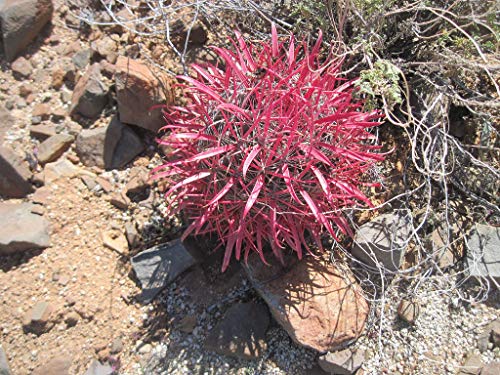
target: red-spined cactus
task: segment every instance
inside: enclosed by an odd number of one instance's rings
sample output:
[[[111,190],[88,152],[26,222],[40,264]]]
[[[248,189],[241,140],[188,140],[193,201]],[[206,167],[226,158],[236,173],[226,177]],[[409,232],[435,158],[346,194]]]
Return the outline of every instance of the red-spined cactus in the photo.
[[[321,35],[311,50],[305,42],[296,44],[292,35],[288,41],[280,41],[273,26],[271,41],[248,45],[238,32],[232,49],[214,48],[224,65],[192,66],[197,78],[182,76],[189,104],[183,107],[172,107],[165,110],[166,125],[160,143],[172,150],[164,164],[154,170],[153,175],[167,183],[168,189],[165,194],[170,215],[182,212],[191,222],[184,235],[216,232],[225,247],[223,270],[227,267],[233,255],[239,260],[243,252],[245,260],[251,250],[257,252],[265,263],[265,243],[269,244],[275,256],[282,259],[282,251],[287,245],[302,257],[303,248],[308,249],[310,237],[321,247],[320,236],[326,231],[336,239],[336,230],[348,235],[352,232],[341,208],[372,204],[360,190],[362,174],[384,156],[373,152],[381,147],[368,142],[373,136],[366,129],[379,125],[380,113],[363,111],[363,103],[353,97],[354,82],[341,78],[341,61],[330,56],[323,60],[320,55]]]

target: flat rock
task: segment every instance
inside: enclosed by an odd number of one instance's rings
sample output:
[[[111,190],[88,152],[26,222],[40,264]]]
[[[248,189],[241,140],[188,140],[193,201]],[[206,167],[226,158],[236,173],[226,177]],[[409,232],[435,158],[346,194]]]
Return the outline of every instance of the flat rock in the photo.
[[[32,174],[27,165],[13,150],[7,147],[0,146],[0,195],[9,198],[20,198],[24,197],[33,191],[33,188],[28,180],[31,178]]]
[[[67,134],[57,134],[50,137],[41,143],[38,149],[38,160],[42,165],[56,160],[70,147],[74,140],[74,136]]]
[[[51,0],[5,0],[1,2],[0,15],[0,20],[5,56],[8,61],[12,61],[37,37],[44,26],[52,19],[53,9],[53,4]]]
[[[277,261],[270,266],[264,265],[257,254],[251,254],[245,269],[253,285],[262,298],[266,301],[272,314],[276,320],[288,333],[293,340],[300,345],[322,352],[333,351],[338,349],[357,339],[364,329],[369,309],[361,289],[348,269],[342,270],[325,259],[308,256],[299,261],[292,256],[286,258],[287,267],[283,268]]]
[[[318,358],[318,363],[321,368],[325,371],[331,374],[342,375],[349,375],[355,373],[361,366],[364,360],[364,353],[359,350],[352,351],[350,348],[335,352],[329,352],[323,355]]]
[[[170,103],[173,99],[170,93],[170,85],[166,79],[159,80],[151,71],[147,66],[139,61],[121,56],[117,59],[115,76],[116,88],[119,116],[121,122],[138,126],[156,132],[164,125],[160,108],[154,109],[150,109],[154,106]]]
[[[140,298],[143,302],[148,303],[166,286],[174,280],[183,272],[195,264],[195,260],[186,249],[180,240],[175,240],[170,242],[158,245],[138,254],[131,259],[132,266],[141,285],[142,291]]]
[[[101,113],[108,102],[108,88],[105,84],[102,77],[99,64],[95,63],[89,67],[83,76],[78,81],[73,92],[72,103],[70,109],[70,114],[73,115],[77,113],[88,118],[97,118]]]
[[[12,373],[9,366],[6,355],[2,347],[0,345],[0,375],[12,375]]]
[[[112,375],[114,372],[113,368],[108,364],[103,364],[99,361],[98,360],[94,360],[91,364],[87,371],[86,370],[85,375]]]
[[[500,228],[481,224],[477,224],[475,228],[471,233],[467,242],[469,246],[466,256],[467,266],[466,273],[470,276],[480,278],[488,278],[499,285],[500,281]]]
[[[49,228],[49,224],[47,220],[42,217],[31,212],[33,205],[29,203],[16,203],[2,202],[0,205],[0,216],[2,219],[2,224],[0,227],[0,254],[9,254],[34,249],[41,249],[50,246]]]
[[[121,123],[115,115],[108,126],[92,129],[84,129],[78,136],[76,142],[76,152],[83,164],[90,167],[95,166],[107,169],[113,169],[122,167],[144,150],[144,146],[139,138],[130,127]]]
[[[50,183],[55,181],[61,178],[71,178],[75,176],[79,173],[80,169],[73,164],[69,160],[62,158],[53,163],[49,163],[45,165],[44,173],[45,183]]]
[[[30,126],[30,136],[41,141],[43,141],[57,134],[56,127],[55,125],[49,124],[41,124],[34,126]]]
[[[369,222],[362,225],[357,231],[354,238],[354,244],[352,248],[352,255],[364,263],[372,267],[376,267],[378,263],[391,272],[399,269],[403,262],[407,243],[411,235],[413,229],[411,224],[410,217],[405,211],[398,212],[381,215]]]
[[[208,336],[205,343],[205,347],[220,354],[243,359],[255,359],[261,356],[267,348],[265,337],[270,321],[269,313],[267,307],[264,305],[253,302],[247,303],[239,303],[235,304],[229,308],[220,322],[213,327]]]
[[[62,355],[50,359],[47,363],[42,366],[35,369],[32,373],[32,375],[70,375],[70,370],[72,359]]]

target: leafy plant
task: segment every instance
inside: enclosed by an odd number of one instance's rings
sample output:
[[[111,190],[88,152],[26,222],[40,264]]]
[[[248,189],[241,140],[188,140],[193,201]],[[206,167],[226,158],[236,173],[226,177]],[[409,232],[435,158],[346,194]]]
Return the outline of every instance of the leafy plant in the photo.
[[[377,60],[372,69],[361,71],[360,78],[356,83],[360,90],[360,92],[368,95],[375,99],[378,96],[384,97],[389,108],[393,108],[395,104],[402,104],[402,96],[401,89],[399,85],[399,76],[401,72],[397,67],[387,60]],[[374,103],[369,103],[371,107],[375,107]]]
[[[380,124],[381,115],[376,111],[362,112],[363,103],[354,99],[354,81],[346,81],[341,74],[341,61],[330,56],[322,60],[320,52],[322,41],[320,37],[311,49],[305,42],[296,43],[292,34],[287,41],[280,41],[273,25],[271,41],[249,44],[237,31],[232,50],[213,47],[224,65],[191,66],[197,77],[180,76],[188,98],[188,105],[168,108],[164,113],[167,124],[159,142],[171,150],[164,164],[154,170],[154,176],[166,182],[168,189],[165,194],[171,216],[182,211],[191,221],[184,235],[216,232],[225,248],[223,271],[227,268],[231,258],[246,259],[251,251],[257,252],[265,263],[266,242],[277,258],[282,259],[282,252],[287,244],[301,259],[304,245],[308,250],[311,238],[321,249],[321,235],[326,232],[336,239],[339,233],[353,234],[341,209],[371,203],[361,190],[361,185],[375,185],[361,182],[362,174],[377,161],[383,160],[384,155],[374,152],[381,147],[372,143],[369,129]]]

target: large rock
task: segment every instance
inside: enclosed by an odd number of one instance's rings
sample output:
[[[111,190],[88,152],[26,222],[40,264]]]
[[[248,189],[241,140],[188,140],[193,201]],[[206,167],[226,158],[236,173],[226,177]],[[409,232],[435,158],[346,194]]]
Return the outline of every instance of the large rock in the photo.
[[[14,122],[14,118],[10,113],[4,106],[0,104],[0,146],[2,145],[5,138],[7,132],[10,128]]]
[[[475,228],[470,235],[468,241],[468,250],[466,255],[467,265],[466,273],[470,276],[480,278],[487,278],[494,282],[498,286],[500,282],[500,228],[481,224],[477,224]]]
[[[75,87],[72,98],[70,112],[72,115],[77,113],[88,118],[97,118],[101,113],[108,102],[108,89],[103,81],[99,64],[95,63],[89,67],[84,75],[80,78]]]
[[[270,322],[269,313],[266,306],[253,302],[247,303],[238,303],[230,307],[222,319],[210,332],[205,343],[207,348],[220,354],[243,359],[255,359],[261,356],[267,347],[265,340],[265,335]]]
[[[32,175],[32,173],[22,159],[9,148],[0,146],[0,195],[11,198],[21,198],[32,192],[33,189],[29,181]]]
[[[195,264],[195,260],[186,249],[180,240],[175,240],[170,242],[158,245],[138,254],[131,259],[132,266],[141,285],[142,291],[140,298],[143,302],[148,303],[166,286],[174,280],[183,272]]]
[[[287,267],[285,268],[276,263],[270,266],[263,264],[257,254],[251,255],[245,268],[254,287],[267,303],[273,316],[296,343],[321,352],[333,351],[357,339],[363,331],[369,308],[361,290],[350,271],[341,269],[322,258],[315,258],[307,256],[299,262],[293,257],[286,258]]]
[[[50,243],[49,232],[49,222],[42,217],[31,212],[33,205],[28,203],[22,203],[18,204],[6,202],[0,203],[0,214],[2,225],[0,225],[0,254],[10,254],[27,250],[44,248],[48,247]]]
[[[63,134],[57,134],[50,137],[41,143],[38,149],[38,160],[42,165],[57,160],[71,145],[74,139],[73,135]]]
[[[51,0],[3,0],[0,4],[0,21],[2,32],[5,56],[8,61],[12,61],[20,53],[37,37],[44,26],[51,20],[53,12],[53,5]]]
[[[5,353],[1,346],[0,347],[0,375],[12,375]]]
[[[173,99],[170,93],[170,87],[168,81],[155,76],[147,66],[138,61],[120,56],[117,61],[115,77],[119,115],[122,122],[139,126],[154,132],[157,132],[164,124],[160,108],[152,109],[153,106],[170,103]]]
[[[411,218],[406,211],[399,211],[394,213],[384,214],[361,226],[357,231],[354,238],[354,244],[352,250],[352,255],[364,263],[373,267],[377,267],[377,263],[390,271],[397,271],[403,263],[406,247],[412,233],[413,229],[411,222]]]
[[[331,374],[342,375],[347,375],[354,374],[361,366],[364,360],[364,353],[358,349],[354,351],[348,348],[337,352],[329,352],[323,355],[318,358],[318,363],[321,368],[325,371]]]
[[[97,166],[101,168],[111,169],[120,168],[129,162],[136,156],[143,151],[144,147],[140,139],[131,128],[126,125],[120,123],[115,115],[108,126],[92,129],[87,129],[82,131],[77,138],[76,143],[76,151],[83,164],[87,166]]]

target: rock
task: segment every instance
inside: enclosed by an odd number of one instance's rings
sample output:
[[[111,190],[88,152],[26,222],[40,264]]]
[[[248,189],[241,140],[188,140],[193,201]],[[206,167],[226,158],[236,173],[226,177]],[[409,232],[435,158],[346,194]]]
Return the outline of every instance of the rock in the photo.
[[[50,330],[54,324],[53,317],[54,319],[55,310],[54,306],[47,302],[38,302],[25,316],[23,320],[23,329],[27,332],[31,332],[35,333],[39,335]]]
[[[36,105],[35,105],[32,112],[32,118],[40,118],[40,120],[46,120],[50,117],[52,109],[50,105],[45,103],[40,103]]]
[[[144,147],[137,135],[127,126],[120,123],[115,115],[108,126],[92,129],[86,129],[81,132],[77,138],[76,143],[76,152],[83,164],[90,167],[95,166],[102,168],[111,169],[120,168],[129,162],[136,156],[143,151]]]
[[[109,201],[112,205],[122,210],[127,210],[130,204],[131,204],[131,200],[127,197],[124,191],[123,191],[119,193],[117,192],[110,195]]]
[[[130,221],[125,223],[125,233],[129,246],[129,247],[133,248],[139,245],[141,240],[140,235],[137,230],[136,225],[132,222]]]
[[[38,151],[38,161],[43,165],[49,162],[52,162],[58,159],[71,145],[74,139],[73,135],[63,134],[58,134],[49,138],[40,144]]]
[[[116,62],[118,56],[116,51],[117,49],[116,42],[109,37],[105,37],[99,39],[92,43],[93,50],[97,52],[100,56],[104,57],[107,61],[113,64]]]
[[[201,46],[205,44],[208,39],[208,35],[202,24],[199,22],[197,22],[193,25],[183,25],[183,29],[180,35],[179,43],[176,43],[178,48],[183,49],[187,38],[188,38],[188,30],[189,32],[189,37],[188,46]]]
[[[68,313],[65,318],[64,320],[66,324],[67,328],[69,328],[73,327],[77,325],[80,318],[80,315],[77,313],[73,311],[69,313]]]
[[[500,374],[500,362],[496,361],[494,361],[485,365],[482,369],[480,374],[483,375],[496,375]]]
[[[140,193],[149,187],[148,181],[149,177],[149,172],[147,168],[141,166],[132,168],[129,175],[129,179],[126,185],[127,194],[138,194]]]
[[[403,299],[400,303],[397,310],[399,318],[405,321],[410,324],[414,324],[419,315],[420,311],[420,307],[418,303],[414,301],[405,300]]]
[[[180,320],[176,328],[185,333],[192,333],[197,324],[197,319],[196,315],[187,315]]]
[[[0,345],[0,375],[12,375],[12,373],[9,366],[6,355],[4,351]]]
[[[410,238],[413,230],[411,223],[410,216],[401,211],[394,213],[384,214],[361,226],[356,233],[354,239],[354,244],[352,248],[352,255],[369,266],[376,267],[376,263],[379,262],[389,271],[397,271],[402,264],[404,257],[407,242]]]
[[[72,60],[72,61],[76,68],[80,69],[78,70],[83,70],[90,62],[93,56],[93,52],[92,49],[82,49],[84,50],[80,50],[73,55]]]
[[[2,30],[4,52],[7,60],[12,61],[18,55],[37,37],[44,26],[51,20],[53,12],[53,5],[51,0],[4,0],[0,12],[0,22]]]
[[[57,134],[56,127],[55,125],[49,124],[41,124],[43,125],[30,126],[30,136],[41,141],[43,141]]]
[[[101,233],[102,240],[104,246],[114,251],[123,256],[126,256],[128,253],[128,243],[126,238],[124,234],[120,232],[116,231],[107,231]]]
[[[459,375],[479,375],[481,371],[483,364],[482,360],[481,355],[470,353],[467,357],[463,366],[460,367],[460,370]]]
[[[105,193],[109,193],[113,191],[114,189],[113,184],[107,179],[103,177],[100,176],[96,178],[96,182],[102,189]]]
[[[11,64],[11,68],[15,76],[20,77],[18,78],[24,79],[28,77],[32,74],[33,70],[33,68],[29,61],[25,58],[23,57],[19,57]]]
[[[32,375],[70,375],[69,371],[73,360],[66,355],[62,355],[53,358],[44,365],[36,369],[32,373]]]
[[[124,123],[136,125],[151,131],[156,132],[162,127],[164,122],[159,108],[155,109],[151,109],[153,106],[170,103],[174,100],[170,92],[170,85],[165,78],[161,81],[151,72],[147,66],[138,61],[120,56],[117,61],[115,77],[117,98],[120,121]]]
[[[94,360],[91,364],[87,371],[86,370],[85,375],[112,375],[114,372],[113,368],[108,364],[103,364],[97,360]]]
[[[21,158],[17,155],[9,148],[0,146],[0,195],[11,198],[20,198],[24,197],[33,191],[33,189],[29,181],[32,175],[32,174],[28,167]]]
[[[33,249],[42,249],[50,246],[49,228],[49,224],[47,220],[42,217],[31,212],[33,205],[29,203],[18,203],[0,202],[0,216],[2,219],[2,224],[0,227],[0,254],[11,254]]]
[[[108,88],[104,83],[100,70],[100,66],[97,63],[90,66],[82,77],[78,81],[73,92],[72,103],[70,109],[70,114],[73,115],[77,113],[85,117],[93,119],[98,117],[108,102]]]
[[[453,248],[452,245],[446,246],[446,240],[445,229],[437,228],[431,234],[430,238],[432,245],[433,252],[438,254],[437,255],[436,259],[440,268],[443,269],[450,267],[456,264],[459,259],[456,249]],[[450,238],[449,242],[453,242],[453,238]],[[459,229],[454,226],[454,229]]]
[[[361,366],[364,360],[364,353],[359,350],[352,351],[350,348],[335,352],[329,352],[323,355],[318,358],[318,363],[321,368],[325,371],[331,374],[345,375],[349,375],[355,373]]]
[[[111,354],[117,354],[123,351],[123,343],[121,339],[121,338],[118,337],[114,339],[111,344],[110,351]]]
[[[44,171],[45,183],[50,183],[55,181],[60,178],[71,178],[75,176],[79,173],[79,168],[77,167],[68,160],[64,158],[55,162],[46,164]]]
[[[247,303],[239,303],[235,304],[229,308],[223,318],[210,332],[205,343],[205,347],[220,354],[243,359],[255,359],[261,356],[267,348],[265,340],[265,336],[270,321],[268,309],[264,305],[253,302]]]
[[[487,278],[493,281],[498,286],[500,282],[500,227],[495,227],[481,224],[477,224],[475,230],[472,231],[467,242],[469,247],[466,255],[467,265],[466,273],[469,276],[480,278]]]
[[[495,321],[490,324],[490,340],[496,348],[500,348],[500,318],[497,318]]]
[[[5,136],[7,132],[8,131],[15,120],[13,116],[11,115],[9,110],[7,110],[4,106],[0,104],[0,147],[2,146]]]
[[[138,254],[131,259],[132,266],[141,285],[142,291],[140,298],[143,302],[148,303],[166,286],[174,280],[183,272],[195,264],[195,260],[186,249],[180,240],[175,240],[170,242],[158,245]]]
[[[257,254],[252,254],[249,258],[245,269],[254,287],[268,305],[273,316],[297,344],[322,352],[334,351],[357,339],[364,329],[369,309],[361,290],[350,271],[341,269],[322,258],[305,257],[300,262],[292,256],[285,258],[288,267],[284,268],[276,261],[271,266],[267,266],[262,262]]]

